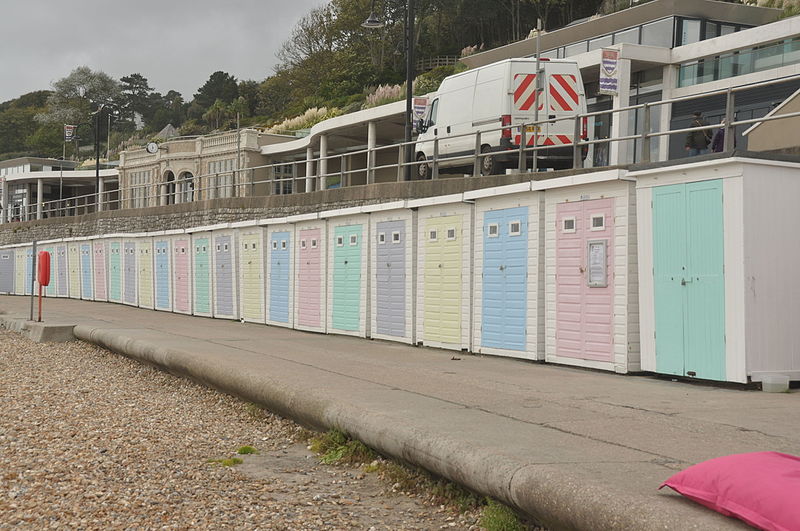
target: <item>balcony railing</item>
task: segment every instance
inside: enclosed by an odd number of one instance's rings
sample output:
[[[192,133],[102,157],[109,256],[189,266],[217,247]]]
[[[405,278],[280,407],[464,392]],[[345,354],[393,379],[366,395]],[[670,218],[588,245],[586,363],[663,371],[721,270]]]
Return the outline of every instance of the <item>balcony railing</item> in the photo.
[[[482,152],[482,137],[488,133],[501,131],[520,136],[519,147],[502,154],[516,159],[509,171],[524,173],[538,170],[529,167],[531,160],[540,150],[548,150],[549,146],[527,145],[526,136],[546,124],[569,120],[577,140],[566,146],[572,150],[572,168],[582,168],[584,151],[588,146],[641,143],[641,162],[650,162],[654,140],[696,131],[724,128],[724,151],[733,151],[736,128],[757,123],[800,117],[800,111],[744,120],[735,120],[736,94],[742,91],[800,79],[800,74],[769,81],[654,102],[511,126],[490,127],[475,133],[450,136],[448,140],[468,136],[476,147],[471,155],[454,157],[440,154],[439,138],[432,139],[433,155],[431,159],[405,162],[403,156],[406,142],[314,158],[246,168],[227,172],[200,175],[168,182],[147,183],[106,192],[101,198],[100,210],[142,208],[220,198],[303,193],[353,185],[354,177],[366,184],[374,184],[377,172],[395,174],[397,181],[402,181],[407,168],[414,170],[423,164],[429,167],[428,179],[439,179],[441,166],[457,158],[465,177],[480,176],[483,159],[499,152]],[[662,105],[688,101],[715,95],[726,95],[725,123],[676,129],[658,130],[654,128],[653,109]],[[615,120],[626,121],[631,113],[641,113],[643,124],[640,133],[600,139],[580,139],[584,118],[616,116]],[[42,203],[42,213],[44,217],[78,215],[97,211],[95,194]],[[366,161],[366,167],[350,169],[346,161],[354,157]],[[33,204],[26,207],[28,219],[33,219],[39,205]],[[382,159],[395,159],[398,163],[378,164],[379,156],[387,153]],[[319,168],[306,175],[300,175],[306,168]],[[328,172],[329,167],[339,168]]]

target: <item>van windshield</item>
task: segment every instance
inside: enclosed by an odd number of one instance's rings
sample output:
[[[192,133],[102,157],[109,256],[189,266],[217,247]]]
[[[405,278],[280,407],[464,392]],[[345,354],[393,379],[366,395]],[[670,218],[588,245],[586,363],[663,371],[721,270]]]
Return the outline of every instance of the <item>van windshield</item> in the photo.
[[[436,121],[438,108],[438,99],[436,99],[432,102],[431,106],[430,115],[428,121],[428,126],[432,126],[436,125]]]

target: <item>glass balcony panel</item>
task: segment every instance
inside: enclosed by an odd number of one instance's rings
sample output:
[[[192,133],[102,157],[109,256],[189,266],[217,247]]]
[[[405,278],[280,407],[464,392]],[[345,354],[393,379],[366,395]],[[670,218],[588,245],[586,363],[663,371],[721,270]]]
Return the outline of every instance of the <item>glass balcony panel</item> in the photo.
[[[613,35],[607,35],[597,38],[593,39],[589,41],[588,50],[590,51],[607,47],[611,46],[613,43]]]
[[[671,48],[673,47],[673,17],[664,19],[643,25],[642,30],[641,44]]]
[[[614,34],[614,44],[620,43],[639,44],[639,27],[621,31]]]

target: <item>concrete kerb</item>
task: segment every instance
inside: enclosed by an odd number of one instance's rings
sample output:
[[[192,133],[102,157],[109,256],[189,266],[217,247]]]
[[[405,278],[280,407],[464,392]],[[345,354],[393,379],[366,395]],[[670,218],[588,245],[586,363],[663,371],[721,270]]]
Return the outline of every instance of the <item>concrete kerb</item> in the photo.
[[[46,342],[65,342],[74,340],[73,329],[75,325],[67,323],[58,323],[30,321],[28,318],[17,315],[4,314],[0,314],[0,324],[3,328],[27,335],[32,340],[39,343]]]
[[[262,374],[256,376],[243,367],[177,349],[160,347],[155,343],[126,336],[123,330],[100,329],[89,325],[77,325],[74,330],[76,337],[205,385],[261,405],[300,424],[320,430],[337,428],[384,454],[421,467],[481,494],[495,498],[530,515],[539,522],[554,529],[714,529],[736,527],[736,522],[674,497],[661,500],[617,492],[603,484],[566,475],[557,465],[523,463],[500,453],[497,448],[478,447],[471,441],[457,439],[414,427],[413,418],[404,424],[380,412],[366,410],[357,404],[327,397],[321,389],[294,388]]]

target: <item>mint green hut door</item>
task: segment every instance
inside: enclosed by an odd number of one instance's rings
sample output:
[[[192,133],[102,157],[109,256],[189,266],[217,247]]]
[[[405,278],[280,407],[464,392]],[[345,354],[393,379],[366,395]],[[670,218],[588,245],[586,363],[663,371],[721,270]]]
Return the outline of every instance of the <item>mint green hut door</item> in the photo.
[[[653,259],[655,318],[656,372],[714,380],[725,380],[725,313],[722,180],[714,180],[691,183],[653,187]]]

